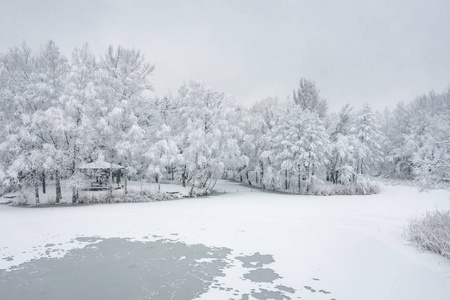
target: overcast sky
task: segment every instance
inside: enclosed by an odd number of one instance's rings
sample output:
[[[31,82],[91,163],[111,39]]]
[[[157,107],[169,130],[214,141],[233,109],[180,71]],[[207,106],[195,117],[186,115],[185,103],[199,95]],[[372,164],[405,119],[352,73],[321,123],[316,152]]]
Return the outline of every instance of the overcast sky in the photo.
[[[202,80],[214,88],[232,95],[241,103],[250,104],[269,96],[284,98],[290,95],[302,76],[314,80],[334,112],[348,102],[359,108],[366,101],[379,111],[386,106],[393,107],[401,100],[408,101],[433,89],[439,93],[450,86],[450,1],[416,0],[364,1],[152,1],[41,1],[0,0],[0,53],[19,45],[24,41],[37,52],[49,39],[53,39],[63,54],[69,57],[72,50],[87,42],[96,54],[101,55],[109,45],[120,45],[141,50],[156,67],[153,78],[156,93],[161,96],[170,92],[175,95],[179,86],[192,79]]]

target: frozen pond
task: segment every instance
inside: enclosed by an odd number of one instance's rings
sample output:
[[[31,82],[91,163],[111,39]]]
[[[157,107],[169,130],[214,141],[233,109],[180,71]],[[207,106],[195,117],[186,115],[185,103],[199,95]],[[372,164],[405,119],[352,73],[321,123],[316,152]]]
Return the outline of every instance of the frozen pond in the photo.
[[[242,300],[267,299],[356,300],[401,299],[420,300],[424,299],[447,300],[450,292],[448,260],[433,254],[420,252],[409,244],[402,235],[404,226],[410,218],[436,208],[449,209],[449,193],[445,191],[418,193],[417,189],[406,187],[386,187],[380,195],[327,197],[287,195],[263,192],[223,180],[216,185],[219,196],[156,202],[74,206],[50,206],[37,209],[0,205],[0,227],[4,230],[0,237],[0,299],[193,299],[206,300],[227,299]]]
[[[194,299],[212,289],[228,292],[233,295],[233,299],[290,299],[295,292],[294,288],[272,283],[281,276],[266,266],[274,261],[272,255],[258,253],[233,257],[231,249],[210,247],[199,244],[189,245],[175,240],[163,239],[143,242],[117,238],[89,238],[83,237],[76,240],[89,243],[84,248],[71,250],[61,258],[39,258],[22,264],[8,271],[3,270],[0,274],[0,289],[4,298],[17,300],[34,299],[54,300],[59,299],[173,299]],[[226,286],[217,279],[224,276],[224,270],[232,267],[234,263],[239,263],[246,272],[240,280],[247,281],[255,286],[249,293],[240,292],[238,287]],[[57,246],[48,243],[46,252],[58,251]],[[259,282],[271,284],[271,288],[260,288]]]

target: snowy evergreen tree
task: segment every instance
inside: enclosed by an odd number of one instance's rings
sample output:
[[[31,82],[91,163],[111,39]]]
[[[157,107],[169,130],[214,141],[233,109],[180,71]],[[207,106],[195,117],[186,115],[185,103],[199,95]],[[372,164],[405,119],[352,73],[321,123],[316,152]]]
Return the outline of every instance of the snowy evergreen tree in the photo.
[[[281,119],[274,133],[272,138],[276,146],[275,155],[279,171],[284,174],[289,173],[285,178],[286,182],[284,187],[288,186],[287,181],[291,172],[297,175],[297,193],[309,193],[317,179],[317,170],[326,163],[329,149],[329,143],[328,136],[321,120],[317,114],[308,110],[304,110],[300,105],[292,105]]]
[[[382,155],[379,143],[383,136],[375,119],[374,113],[369,105],[365,104],[362,110],[356,114],[353,132],[358,141],[355,147],[356,164],[355,169],[357,175],[361,175],[371,173],[375,173],[377,164],[381,161]]]
[[[293,98],[294,102],[302,108],[302,110],[307,110],[316,113],[319,117],[323,119],[326,115],[328,106],[326,100],[319,96],[319,91],[316,87],[315,82],[301,77],[300,81],[300,85],[296,92],[295,89],[293,93]]]
[[[337,117],[337,121],[330,135],[330,142],[331,144],[330,155],[327,166],[327,179],[335,184],[338,183],[345,183],[350,181],[355,173],[354,167],[356,164],[355,158],[355,153],[358,142],[357,138],[352,133],[352,127],[354,123],[354,117],[351,106],[347,104],[341,110]]]

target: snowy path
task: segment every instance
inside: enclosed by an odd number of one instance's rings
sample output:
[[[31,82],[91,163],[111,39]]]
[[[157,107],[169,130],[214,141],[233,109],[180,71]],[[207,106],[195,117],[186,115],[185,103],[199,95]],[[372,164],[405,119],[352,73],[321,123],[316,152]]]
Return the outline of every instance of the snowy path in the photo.
[[[83,247],[93,242],[79,237],[99,237],[105,245],[113,238],[130,238],[134,240],[156,242],[160,239],[183,242],[187,245],[198,244],[227,250],[227,267],[223,269],[224,274],[215,278],[214,284],[218,288],[211,288],[200,295],[200,299],[299,299],[426,299],[447,300],[450,293],[450,262],[436,255],[420,252],[409,245],[402,236],[403,228],[410,217],[420,216],[425,210],[450,209],[450,192],[432,191],[428,193],[418,193],[416,189],[408,187],[384,187],[381,195],[367,196],[312,197],[263,192],[230,182],[221,181],[216,188],[217,195],[203,198],[151,203],[138,203],[65,207],[25,208],[0,205],[0,269],[13,267],[35,258],[62,256],[70,249]],[[3,280],[8,279],[8,273],[3,273]],[[252,262],[245,264],[251,257],[256,259]]]

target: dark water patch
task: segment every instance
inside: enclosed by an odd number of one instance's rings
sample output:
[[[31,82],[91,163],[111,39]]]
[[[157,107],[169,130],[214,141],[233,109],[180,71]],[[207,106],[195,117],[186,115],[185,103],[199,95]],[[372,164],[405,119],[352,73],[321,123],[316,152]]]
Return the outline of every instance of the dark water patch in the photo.
[[[47,247],[46,248],[55,246],[55,244],[47,244],[43,247]]]
[[[13,259],[14,261],[13,256],[9,256],[2,258],[3,260],[8,261],[13,261]]]
[[[324,290],[320,290],[317,292],[325,294],[330,294],[330,292]]]
[[[239,256],[235,258],[243,262],[243,267],[248,268],[260,268],[267,264],[274,262],[273,256],[268,254],[264,255],[263,255],[258,252],[256,252],[256,253],[250,256]]]
[[[313,293],[316,293],[317,291],[311,287],[309,286],[305,286],[303,287]]]
[[[312,278],[312,280],[319,281],[319,279],[317,278]]]
[[[295,289],[291,287],[289,287],[282,285],[277,285],[275,288],[280,290],[283,291],[291,293],[295,293]]]
[[[242,295],[240,300],[249,300],[249,294],[244,294]]]
[[[252,270],[248,273],[244,274],[244,278],[249,280],[253,282],[266,282],[270,283],[277,279],[281,278],[280,276],[271,269],[263,268]]]
[[[75,240],[79,242],[90,243],[94,243],[102,239],[98,238],[99,237],[77,237]]]
[[[97,242],[80,249],[70,250],[63,258],[39,258],[23,264],[7,272],[0,270],[0,289],[2,297],[19,300],[30,299],[36,300],[43,299],[49,300],[64,299],[175,299],[194,299],[209,289],[216,277],[224,276],[223,270],[228,266],[227,256],[232,250],[225,248],[213,248],[198,244],[192,245],[164,240],[149,242],[134,242],[123,239],[77,238],[78,241],[89,241]],[[206,261],[200,259],[213,257]]]
[[[270,299],[279,300],[292,299],[288,296],[283,294],[282,292],[278,291],[271,291],[264,289],[262,289],[258,292],[252,293],[251,296],[257,299],[263,300]]]

